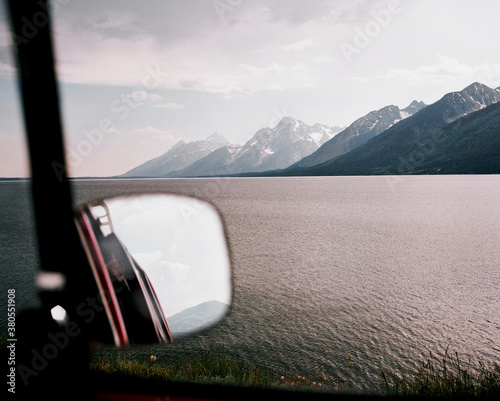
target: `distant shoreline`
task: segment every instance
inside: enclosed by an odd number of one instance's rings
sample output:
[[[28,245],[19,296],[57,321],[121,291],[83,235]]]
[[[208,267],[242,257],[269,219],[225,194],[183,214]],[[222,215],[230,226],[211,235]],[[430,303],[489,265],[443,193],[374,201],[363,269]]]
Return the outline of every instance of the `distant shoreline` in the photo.
[[[324,177],[361,177],[406,176],[491,176],[500,175],[500,173],[483,173],[479,174],[475,173],[468,173],[454,174],[448,173],[438,174],[380,174],[358,175],[302,175],[298,174],[294,175],[280,174],[268,174],[264,173],[244,173],[236,175],[195,176],[189,177],[126,177],[117,176],[75,177],[68,177],[69,181],[98,180],[145,180],[168,179],[174,180],[189,179],[208,179],[231,178],[270,178],[274,177],[279,178],[304,178],[309,177],[313,178]],[[31,181],[32,177],[0,177],[0,182],[21,181]]]

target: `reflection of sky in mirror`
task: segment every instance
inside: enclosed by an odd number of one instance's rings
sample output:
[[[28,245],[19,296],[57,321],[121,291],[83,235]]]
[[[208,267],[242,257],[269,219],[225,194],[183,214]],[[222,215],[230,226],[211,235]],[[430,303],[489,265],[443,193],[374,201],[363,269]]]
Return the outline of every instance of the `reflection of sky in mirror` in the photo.
[[[131,198],[118,198],[105,201],[109,208],[113,226],[115,233],[148,276],[156,291],[166,318],[185,309],[207,301],[216,300],[230,305],[231,292],[230,287],[230,268],[223,228],[219,216],[213,207],[205,202],[192,198],[164,195],[151,195]]]

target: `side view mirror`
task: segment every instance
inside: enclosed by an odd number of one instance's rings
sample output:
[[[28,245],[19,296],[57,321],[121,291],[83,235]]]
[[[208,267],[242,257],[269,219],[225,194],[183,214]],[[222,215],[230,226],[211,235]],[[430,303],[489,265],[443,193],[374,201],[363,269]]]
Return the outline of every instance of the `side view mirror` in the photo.
[[[160,342],[169,342],[186,335],[209,327],[225,316],[231,303],[231,280],[230,265],[223,224],[217,211],[208,203],[191,197],[158,194],[111,198],[90,203],[78,208],[75,213],[75,219],[82,242],[88,257],[111,330],[114,344],[118,346]]]

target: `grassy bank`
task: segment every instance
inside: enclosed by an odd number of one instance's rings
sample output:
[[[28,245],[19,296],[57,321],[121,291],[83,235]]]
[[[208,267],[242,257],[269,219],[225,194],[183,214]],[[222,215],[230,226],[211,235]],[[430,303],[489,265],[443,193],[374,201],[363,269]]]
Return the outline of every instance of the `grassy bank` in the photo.
[[[126,350],[111,349],[107,350],[103,349],[94,356],[90,366],[91,370],[103,373],[154,379],[168,382],[172,381],[226,384],[231,385],[304,390],[338,393],[351,393],[357,384],[339,382],[335,373],[313,377],[287,375],[285,372],[249,363],[227,355],[205,349],[198,353],[184,353],[183,357],[175,359],[157,356],[146,350],[135,355]],[[432,397],[447,398],[500,400],[500,365],[486,366],[480,362],[461,359],[457,353],[451,353],[447,348],[441,357],[431,354],[416,370],[405,372],[391,370],[386,367],[379,367],[380,375],[379,383],[374,383],[373,393],[383,395]],[[6,338],[0,334],[0,347],[4,349],[7,344]]]
[[[293,389],[348,393],[352,391],[352,385],[340,383],[336,380],[335,375],[314,377],[288,376],[283,372],[250,364],[221,354],[205,351],[200,354],[185,355],[181,360],[163,360],[152,354],[134,356],[122,351],[114,350],[106,353],[101,353],[94,358],[91,368],[96,371],[137,376],[145,378],[153,378],[168,381],[187,381],[219,383],[244,386],[275,387]],[[449,398],[454,397],[477,399],[500,399],[500,366],[487,367],[479,363],[473,366],[472,361],[462,362],[457,354],[451,355],[447,350],[441,359],[431,354],[418,370],[404,373],[392,371],[381,366],[379,387],[375,388],[373,393],[383,395],[416,396]]]
[[[392,395],[407,395],[429,397],[439,397],[469,399],[491,399],[500,400],[500,366],[496,364],[490,368],[479,362],[474,365],[471,360],[462,361],[457,353],[451,354],[447,348],[443,357],[437,357],[431,354],[428,359],[415,371],[404,373],[399,373],[380,368],[383,389],[385,394]]]
[[[339,386],[335,379],[322,376],[315,377],[295,376],[288,376],[284,373],[273,369],[252,364],[217,353],[205,351],[199,354],[185,354],[181,360],[169,360],[158,357],[150,353],[137,356],[133,356],[123,351],[117,350],[107,352],[102,352],[94,358],[91,364],[91,370],[107,373],[131,375],[143,378],[149,378],[170,381],[192,381],[202,383],[213,383],[244,386],[256,386],[266,388],[278,387],[285,388],[307,390],[305,389],[339,391]]]

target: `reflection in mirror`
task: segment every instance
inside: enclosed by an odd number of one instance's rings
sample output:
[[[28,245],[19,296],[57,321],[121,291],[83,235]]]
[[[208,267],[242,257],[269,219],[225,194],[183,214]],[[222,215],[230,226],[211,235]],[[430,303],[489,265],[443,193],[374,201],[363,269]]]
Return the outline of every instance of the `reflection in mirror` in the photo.
[[[217,212],[210,204],[194,198],[155,194],[130,197],[117,197],[83,207],[77,213],[76,221],[99,287],[113,332],[115,344],[166,342],[206,328],[217,322],[227,313],[231,300],[231,287],[230,266],[223,225]]]

